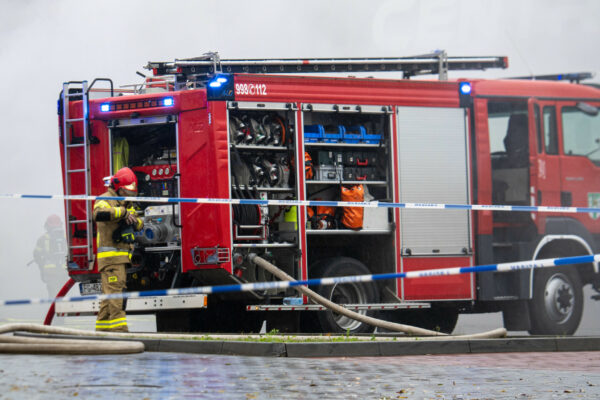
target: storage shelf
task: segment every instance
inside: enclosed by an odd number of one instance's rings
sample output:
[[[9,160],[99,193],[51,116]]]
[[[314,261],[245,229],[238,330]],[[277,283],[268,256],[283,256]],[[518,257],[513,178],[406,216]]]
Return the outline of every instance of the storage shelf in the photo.
[[[244,185],[240,185],[239,188],[240,190],[250,190],[254,191],[255,190],[261,192],[261,191],[270,192],[283,192],[287,193],[287,192],[291,193],[295,192],[295,188],[275,187],[257,187]],[[233,190],[239,189],[234,184],[232,187]]]
[[[307,229],[306,232],[307,235],[375,235],[388,234],[392,232],[391,226],[389,229],[363,229],[356,231],[349,229],[327,229],[319,230]]]
[[[235,248],[293,248],[298,247],[296,244],[292,243],[234,243],[232,247]]]
[[[285,146],[284,146],[262,145],[235,145],[235,148],[239,150],[263,150],[282,151],[286,151],[289,149]],[[230,144],[230,148],[232,148],[232,150],[234,146]]]
[[[341,182],[336,180],[335,182],[334,180],[328,181],[321,181],[307,180],[306,183],[307,185],[311,184],[315,185],[319,184],[320,185],[325,185],[346,184],[356,184],[377,185],[387,185],[387,181],[344,181],[342,180]]]
[[[304,145],[306,147],[338,147],[361,148],[374,148],[383,147],[383,145],[378,144],[356,143],[335,143],[313,142],[305,142]]]

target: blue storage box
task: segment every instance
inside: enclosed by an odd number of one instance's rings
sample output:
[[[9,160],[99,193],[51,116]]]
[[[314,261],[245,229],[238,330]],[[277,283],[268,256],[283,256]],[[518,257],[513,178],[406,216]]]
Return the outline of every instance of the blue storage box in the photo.
[[[309,143],[314,142],[318,142],[322,140],[325,132],[323,125],[304,125],[304,141]]]
[[[363,142],[367,144],[379,144],[381,140],[382,136],[381,134],[367,134],[365,133],[363,137]]]
[[[366,132],[365,127],[356,125],[358,126],[350,126],[346,128],[343,134],[343,141],[346,143],[359,143],[363,138]]]
[[[331,126],[326,126],[325,129],[323,137],[324,138],[324,142],[329,143],[336,143],[342,140],[345,130],[344,126],[340,125],[329,125]]]

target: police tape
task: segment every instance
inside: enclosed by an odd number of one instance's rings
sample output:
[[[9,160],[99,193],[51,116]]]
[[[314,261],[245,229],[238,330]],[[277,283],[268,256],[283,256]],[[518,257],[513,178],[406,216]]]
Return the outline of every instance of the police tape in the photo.
[[[234,204],[245,205],[274,206],[311,206],[344,207],[387,208],[416,209],[439,209],[462,210],[491,211],[549,212],[560,213],[583,213],[600,214],[600,207],[575,207],[541,206],[505,205],[459,204],[423,203],[405,203],[372,201],[368,202],[358,202],[315,200],[281,200],[273,199],[269,200],[253,199],[213,198],[154,197],[95,196],[77,195],[43,195],[21,194],[0,194],[0,199],[48,199],[75,201],[114,200],[153,203],[183,203],[206,204]]]
[[[275,289],[282,289],[299,286],[327,286],[346,283],[367,282],[394,279],[408,279],[445,276],[492,271],[503,272],[587,263],[600,263],[600,254],[590,255],[503,263],[464,267],[456,267],[424,270],[396,273],[334,277],[293,281],[262,282],[230,285],[193,287],[189,288],[156,290],[140,292],[128,292],[115,294],[89,295],[74,297],[69,296],[54,298],[38,298],[15,300],[0,300],[0,306],[7,306],[50,303],[59,302],[73,302],[94,300],[98,301],[125,298],[138,298],[142,297],[205,294],[255,291]]]

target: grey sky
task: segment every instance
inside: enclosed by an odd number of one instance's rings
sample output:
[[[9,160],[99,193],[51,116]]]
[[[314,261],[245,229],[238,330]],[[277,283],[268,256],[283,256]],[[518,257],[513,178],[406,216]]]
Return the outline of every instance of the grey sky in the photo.
[[[0,169],[4,193],[62,193],[56,111],[56,101],[63,81],[110,77],[119,85],[140,82],[135,74],[148,61],[192,57],[215,49],[225,58],[290,57],[338,57],[405,56],[425,53],[435,49],[446,49],[450,55],[507,55],[510,59],[510,70],[461,74],[465,76],[499,77],[577,71],[600,72],[600,55],[594,43],[600,35],[600,2],[594,0],[566,1],[546,0],[518,1],[460,0],[400,1],[316,0],[294,1],[269,0],[197,1],[105,0],[96,2],[76,0],[0,0],[0,75],[3,152]],[[47,216],[52,213],[62,214],[62,205],[59,201],[0,200],[4,215],[3,226],[0,230],[0,270],[4,272],[0,284],[0,298],[19,298],[44,294],[35,266],[25,267]]]

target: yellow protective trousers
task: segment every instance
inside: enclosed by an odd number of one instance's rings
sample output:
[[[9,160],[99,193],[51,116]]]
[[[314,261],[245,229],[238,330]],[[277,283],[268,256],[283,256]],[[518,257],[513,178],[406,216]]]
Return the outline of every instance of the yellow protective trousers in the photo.
[[[100,302],[100,308],[97,316],[96,327],[96,331],[128,332],[128,327],[126,319],[126,314],[124,308],[124,303],[123,299],[108,299]],[[109,294],[122,293],[126,286],[126,264],[114,264],[102,267],[100,271],[101,277],[102,290],[103,294]]]

